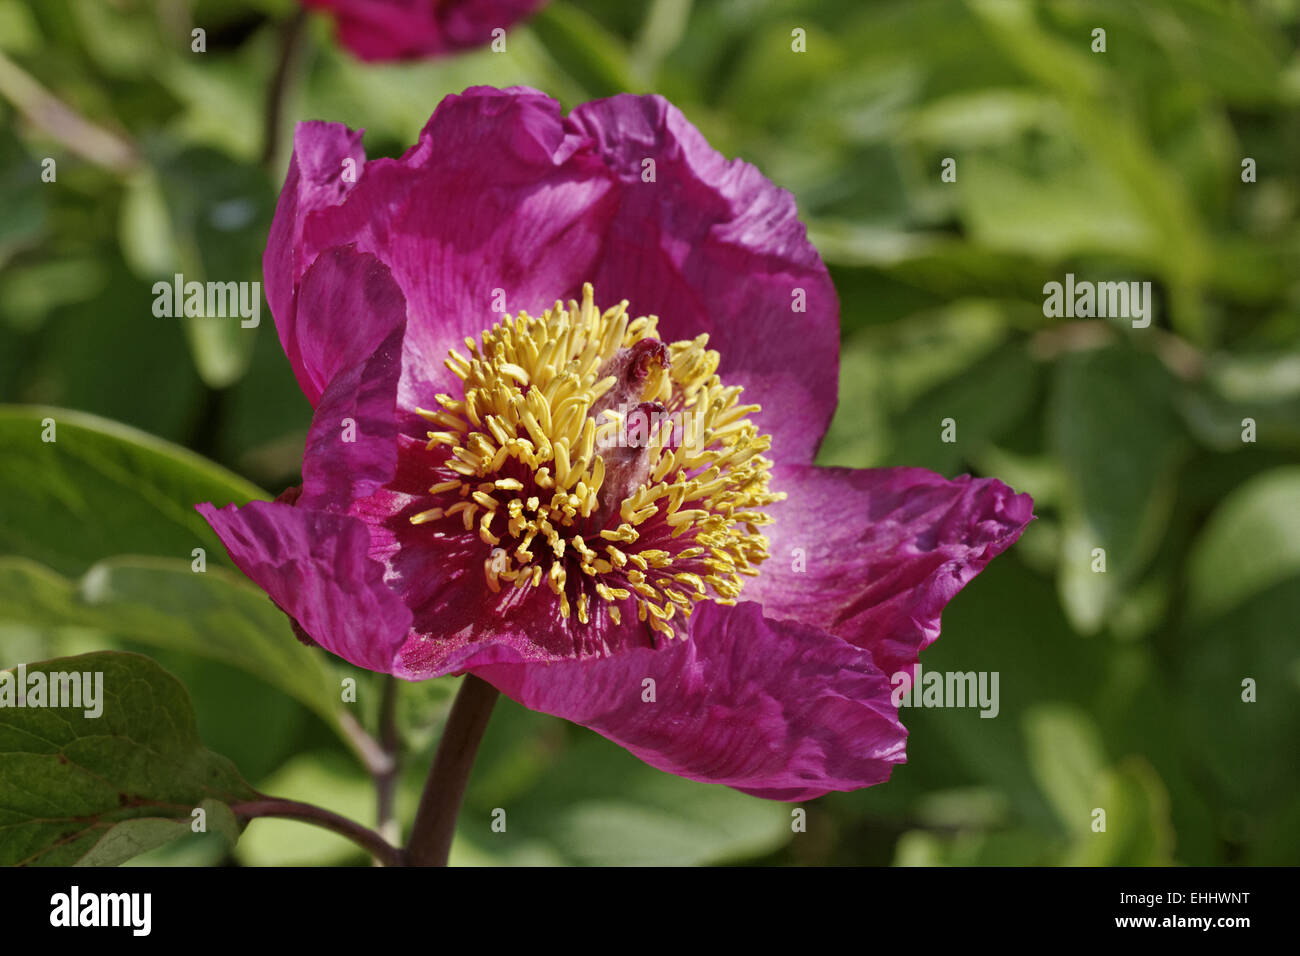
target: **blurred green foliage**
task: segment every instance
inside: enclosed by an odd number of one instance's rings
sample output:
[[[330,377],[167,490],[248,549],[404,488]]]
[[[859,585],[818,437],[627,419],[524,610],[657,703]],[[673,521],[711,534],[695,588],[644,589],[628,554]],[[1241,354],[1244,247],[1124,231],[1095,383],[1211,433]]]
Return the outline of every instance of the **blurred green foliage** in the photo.
[[[810,803],[806,833],[791,834],[790,808],[659,774],[599,737],[503,702],[476,770],[453,862],[1293,864],[1300,854],[1300,324],[1300,0],[653,0],[559,0],[510,35],[508,49],[413,65],[363,66],[337,47],[324,20],[312,18],[288,90],[275,169],[262,167],[266,98],[292,0],[0,0],[0,402],[78,409],[111,421],[60,414],[58,456],[33,453],[44,410],[18,407],[0,414],[0,665],[113,645],[156,655],[191,691],[202,737],[260,789],[370,819],[374,794],[340,734],[330,690],[340,676],[357,677],[362,722],[374,725],[378,680],[298,647],[276,610],[226,566],[224,553],[185,501],[254,497],[295,483],[309,414],[269,324],[155,318],[150,285],[173,274],[256,279],[292,120],[321,117],[365,128],[369,155],[397,155],[443,96],[475,83],[535,85],[571,105],[624,90],[664,93],[727,155],[742,156],[792,193],[841,293],[842,398],[820,461],[855,468],[904,464],[997,476],[1035,497],[1038,518],[1019,544],[951,603],[925,669],[1000,672],[1001,713],[989,721],[972,710],[908,710],[909,760],[887,785]],[[1152,281],[1158,310],[1147,330],[1120,320],[1044,318],[1043,283],[1078,279]],[[244,864],[361,862],[350,843],[295,823],[257,820],[233,852]],[[397,810],[408,823],[455,680],[403,687],[401,718],[412,729]],[[128,168],[75,148],[24,116],[18,71],[131,149]],[[157,850],[146,862],[216,863],[229,852],[224,841],[197,837]],[[199,585],[187,567],[196,538],[215,568]],[[491,834],[483,823],[495,807],[511,808],[508,834]],[[207,30],[207,52],[190,52],[192,27]],[[1107,808],[1107,833],[1091,832],[1094,807]],[[45,158],[57,160],[57,183],[40,181]],[[1257,702],[1242,702],[1244,679],[1257,681]],[[1254,159],[1258,181],[1242,182],[1243,159]],[[940,179],[944,159],[956,159],[956,182]],[[807,53],[792,51],[793,30],[805,30]],[[148,436],[189,447],[227,471]]]

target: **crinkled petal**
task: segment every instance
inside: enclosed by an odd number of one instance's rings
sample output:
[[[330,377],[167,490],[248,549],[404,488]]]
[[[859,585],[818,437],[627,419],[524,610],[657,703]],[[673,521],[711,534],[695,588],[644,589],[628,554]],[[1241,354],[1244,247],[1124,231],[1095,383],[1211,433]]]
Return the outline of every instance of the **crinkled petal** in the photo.
[[[540,312],[558,299],[579,298],[582,282],[593,281],[602,306],[627,298],[635,314],[657,314],[666,340],[690,339],[705,331],[721,356],[720,372],[728,383],[746,387],[746,401],[759,403],[758,426],[773,435],[772,458],[798,463],[810,462],[834,410],[838,371],[838,301],[826,270],[798,220],[793,196],[771,184],[751,165],[719,155],[675,107],[659,96],[619,96],[580,107],[566,120],[554,100],[533,90],[477,87],[443,100],[413,148],[398,160],[373,160],[344,202],[319,207],[301,224],[298,275],[320,250],[350,242],[384,260],[410,304],[402,403],[428,405],[432,394],[458,387],[442,364],[448,353],[507,313]],[[654,181],[644,181],[645,159],[655,160]]]
[[[311,352],[318,354],[327,350],[327,345],[315,345],[308,316],[307,328],[299,331],[296,304],[299,283],[315,256],[306,257],[301,246],[304,221],[316,210],[337,205],[360,179],[365,163],[360,131],[353,131],[341,124],[312,121],[298,124],[295,131],[294,148],[285,182],[278,201],[263,259],[265,293],[274,317],[281,342],[304,394],[315,404],[327,383],[320,381],[304,363],[300,348],[305,343]]]
[[[920,651],[938,638],[941,611],[957,592],[994,558],[1016,541],[1032,517],[1032,498],[1015,492],[997,480],[962,477],[951,480],[921,468],[857,469],[779,466],[773,470],[772,488],[786,493],[789,498],[766,509],[776,522],[762,530],[769,536],[771,557],[762,565],[759,576],[746,583],[743,597],[760,602],[767,617],[813,623],[870,652],[883,672],[891,675],[915,665]]]
[[[401,60],[440,55],[491,43],[494,29],[505,29],[534,12],[546,0],[383,0],[304,0],[305,5],[332,12],[336,18],[339,41],[356,56],[367,61]]]
[[[314,414],[304,453],[301,507],[345,514],[356,500],[367,496],[392,479],[397,467],[398,452],[395,400],[400,369],[402,329],[395,329],[373,352],[337,376],[325,392]]]
[[[301,508],[345,513],[353,501],[371,494],[395,475],[397,459],[397,397],[405,322],[405,301],[386,267],[376,258],[347,247],[335,247],[318,257],[303,279],[298,305],[314,337],[302,351],[305,370],[327,385],[317,401],[305,448]]]
[[[396,331],[399,347],[406,323],[406,301],[386,265],[373,255],[360,253],[351,247],[335,247],[318,256],[301,280],[297,304],[297,318],[285,348],[299,357],[298,373],[306,379],[302,387],[314,407],[327,388],[341,371],[375,352]],[[400,365],[400,350],[396,358],[388,412],[391,417]]]
[[[411,614],[399,597],[383,583],[383,566],[369,557],[370,538],[364,523],[351,517],[312,511],[285,503],[255,501],[240,507],[231,504],[219,510],[209,503],[195,506],[219,536],[236,565],[259,586],[319,645],[359,667],[392,673],[396,654],[409,630]]]
[[[629,299],[636,314],[658,314],[665,339],[690,339],[703,332],[720,355],[719,373],[726,383],[745,386],[745,400],[764,407],[754,418],[760,429],[772,435],[774,460],[810,464],[835,409],[838,377],[838,299],[825,267],[798,217],[793,195],[769,182],[756,167],[740,160],[726,160],[676,107],[662,97],[625,94],[579,106],[571,113],[570,122],[588,138],[620,184],[620,203],[606,238],[593,280],[597,292]],[[647,160],[653,160],[653,181],[646,182]]]
[[[303,231],[306,262],[319,250],[348,242],[385,260],[410,305],[402,404],[429,406],[438,391],[459,392],[460,383],[443,365],[450,348],[464,349],[464,338],[476,336],[506,313],[540,312],[559,298],[575,295],[594,270],[617,199],[608,173],[598,159],[580,150],[581,138],[565,129],[557,102],[535,91],[474,88],[443,100],[421,134],[420,142],[399,160],[374,160],[347,202],[312,216]]]
[[[827,792],[857,789],[887,780],[893,765],[903,761],[906,733],[891,702],[889,683],[865,651],[807,624],[769,620],[752,601],[728,608],[710,602],[699,605],[693,615],[689,640],[666,641],[660,648],[630,650],[602,660],[545,665],[481,667],[475,672],[527,707],[562,717],[599,732],[659,769],[700,781],[724,784],[763,796],[788,800],[809,799]]]

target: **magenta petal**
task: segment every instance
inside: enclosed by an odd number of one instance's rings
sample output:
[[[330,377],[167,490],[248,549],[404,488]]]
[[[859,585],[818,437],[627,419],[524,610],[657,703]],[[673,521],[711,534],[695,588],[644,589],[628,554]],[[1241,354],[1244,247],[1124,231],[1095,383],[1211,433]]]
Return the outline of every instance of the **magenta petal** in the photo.
[[[398,596],[384,584],[382,566],[368,557],[370,538],[364,523],[349,517],[309,511],[289,504],[256,501],[241,507],[230,505],[219,510],[209,503],[195,506],[219,536],[236,565],[259,586],[318,644],[361,668],[390,672],[397,653],[409,630],[411,615]]]
[[[324,392],[312,402],[316,407],[304,452],[301,508],[346,513],[353,501],[371,494],[396,474],[398,421],[397,400],[406,317],[405,300],[384,263],[349,247],[337,247],[320,254],[302,279],[297,306],[303,321],[294,339],[301,337],[301,370],[314,390],[319,381]]]
[[[347,514],[353,502],[374,492],[395,475],[398,458],[395,399],[400,372],[402,329],[395,329],[371,354],[337,376],[325,392],[314,414],[304,453],[302,494],[299,507]]]
[[[493,29],[507,28],[540,7],[544,0],[391,0],[303,0],[307,6],[333,11],[337,20],[339,41],[356,56],[369,62],[434,56],[487,44],[493,40]]]
[[[745,401],[763,405],[755,424],[773,437],[772,457],[779,462],[810,463],[835,409],[838,377],[838,299],[825,267],[798,219],[794,196],[770,183],[755,166],[719,154],[675,106],[659,96],[621,95],[576,107],[569,121],[592,141],[596,151],[621,183],[620,204],[605,240],[600,266],[593,278],[598,296],[629,299],[634,314],[658,314],[664,339],[690,339],[705,331],[721,357],[719,371],[726,383],[745,386]],[[654,182],[645,181],[648,160],[654,160]]]
[[[375,160],[367,165],[365,177],[345,203],[313,216],[304,231],[304,254],[350,242],[384,260],[403,291],[409,306],[404,403],[429,405],[438,391],[455,391],[460,383],[442,366],[450,348],[464,349],[464,337],[475,337],[499,319],[501,313],[540,312],[560,298],[576,295],[593,272],[616,199],[608,173],[597,159],[580,151],[580,138],[566,129],[557,102],[534,91],[475,88],[443,100],[422,132],[419,143],[398,160]]]
[[[272,224],[263,261],[265,293],[276,323],[281,342],[304,392],[314,405],[327,381],[320,381],[304,367],[299,348],[301,342],[310,342],[310,332],[298,332],[296,300],[299,281],[310,262],[302,253],[303,223],[314,211],[338,204],[359,179],[366,162],[360,131],[352,131],[340,123],[304,122],[296,126],[293,153]]]
[[[773,470],[772,488],[787,493],[788,499],[766,508],[776,523],[765,528],[772,556],[762,565],[760,575],[745,585],[744,596],[760,602],[767,617],[815,623],[872,654],[877,665],[890,676],[914,665],[920,651],[938,638],[940,613],[951,598],[995,557],[1016,541],[1032,517],[1032,498],[1015,492],[997,480],[960,477],[951,481],[922,468],[858,469],[779,466]]]
[[[797,216],[794,199],[745,162],[725,160],[676,108],[660,97],[620,96],[579,107],[565,120],[556,101],[533,90],[477,87],[442,101],[414,147],[398,160],[374,160],[344,202],[322,204],[301,222],[297,267],[300,273],[320,250],[349,243],[384,260],[410,304],[403,402],[428,404],[430,394],[456,385],[442,366],[447,350],[478,334],[505,312],[540,312],[558,299],[578,297],[584,281],[592,281],[602,306],[627,298],[634,314],[658,314],[664,339],[690,339],[705,331],[721,356],[720,372],[728,383],[746,387],[745,401],[763,405],[756,424],[772,436],[774,460],[809,463],[834,411],[838,371],[838,302],[829,276]],[[643,181],[647,158],[655,161],[654,182]]]
[[[599,732],[659,769],[700,781],[724,784],[776,799],[806,799],[831,791],[856,789],[887,780],[893,765],[903,761],[906,733],[891,702],[889,682],[864,651],[806,624],[767,620],[756,603],[725,607],[710,602],[699,605],[692,617],[690,639],[666,642],[658,649],[636,649],[591,662],[563,662],[545,666],[498,666],[477,668],[475,672],[527,707],[563,717]],[[654,702],[646,702],[647,678],[654,681]]]
[[[285,352],[299,356],[294,370],[307,397],[315,407],[326,388],[340,371],[375,351],[395,330],[401,337],[406,321],[406,301],[388,269],[377,257],[346,247],[335,247],[320,254],[301,279],[296,308],[298,318],[288,333]]]

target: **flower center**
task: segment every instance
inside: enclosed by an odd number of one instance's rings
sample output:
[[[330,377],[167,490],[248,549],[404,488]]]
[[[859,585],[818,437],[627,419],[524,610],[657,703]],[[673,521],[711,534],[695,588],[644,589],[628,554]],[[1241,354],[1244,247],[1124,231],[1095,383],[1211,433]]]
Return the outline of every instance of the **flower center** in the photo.
[[[707,598],[733,604],[744,582],[768,556],[766,539],[757,529],[771,520],[761,509],[785,496],[768,490],[770,462],[761,455],[772,443],[747,417],[760,406],[738,404],[742,388],[723,385],[716,373],[720,355],[706,348],[708,335],[666,345],[657,338],[657,317],[630,317],[626,301],[602,312],[594,305],[592,285],[586,284],[582,303],[557,304],[540,316],[505,319],[482,333],[480,343],[467,338],[468,358],[452,350],[446,364],[463,382],[463,396],[436,395],[440,410],[416,410],[444,430],[428,432],[428,448],[449,447],[429,492],[436,504],[410,518],[414,525],[454,518],[491,549],[483,564],[487,585],[495,593],[507,582],[517,588],[547,586],[558,598],[561,615],[587,623],[602,606],[616,625],[631,608],[654,630],[672,637],[674,616],[689,617],[695,602]]]

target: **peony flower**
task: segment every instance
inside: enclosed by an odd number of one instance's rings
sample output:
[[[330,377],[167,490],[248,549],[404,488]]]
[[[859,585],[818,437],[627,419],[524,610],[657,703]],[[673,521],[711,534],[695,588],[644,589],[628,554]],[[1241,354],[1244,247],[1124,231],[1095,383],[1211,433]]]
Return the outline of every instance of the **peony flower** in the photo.
[[[724,160],[674,106],[658,96],[617,95],[562,114],[556,101],[529,89],[475,88],[443,100],[416,142],[400,159],[365,160],[360,133],[332,123],[302,123],[264,257],[265,287],[284,350],[314,411],[297,499],[200,508],[237,563],[314,642],[358,666],[414,680],[471,672],[525,706],[588,726],[661,770],[788,801],[880,783],[903,758],[906,732],[890,699],[890,676],[911,666],[938,635],[940,611],[958,590],[1022,533],[1033,503],[994,479],[945,478],[918,468],[852,470],[811,464],[837,398],[838,302],[827,271],[797,218],[793,198],[744,162]]]
[[[302,0],[305,6],[330,12],[336,20],[339,41],[356,56],[365,61],[403,60],[437,56],[489,44],[494,38],[494,30],[504,30],[535,12],[546,0]]]

